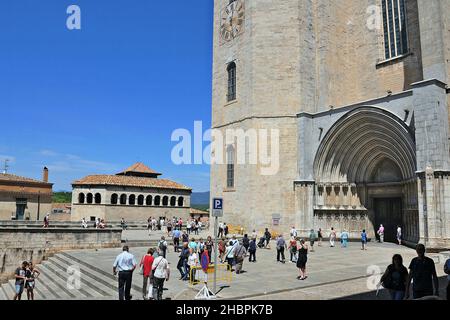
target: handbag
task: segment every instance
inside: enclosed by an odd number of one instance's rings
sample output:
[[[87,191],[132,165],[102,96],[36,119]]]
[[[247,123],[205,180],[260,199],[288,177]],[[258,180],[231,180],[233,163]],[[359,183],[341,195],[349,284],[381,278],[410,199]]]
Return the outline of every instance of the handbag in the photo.
[[[144,267],[143,262],[145,255],[141,260],[140,264],[139,273],[141,275],[145,274],[144,273]]]
[[[384,287],[386,289],[392,289],[393,287],[392,274],[392,270],[388,270],[384,278],[383,276],[380,282],[383,288]]]
[[[154,278],[154,274],[159,265],[163,259],[160,259],[160,260],[154,269],[152,267],[153,270],[151,272],[151,277]]]

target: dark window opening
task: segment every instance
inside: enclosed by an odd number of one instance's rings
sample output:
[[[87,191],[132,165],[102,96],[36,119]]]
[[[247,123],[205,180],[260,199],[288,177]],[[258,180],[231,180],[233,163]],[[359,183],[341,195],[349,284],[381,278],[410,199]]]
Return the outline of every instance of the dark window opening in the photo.
[[[92,204],[93,202],[93,197],[92,193],[88,193],[87,196],[87,202],[88,204]]]
[[[84,193],[80,193],[78,197],[78,203],[83,204],[85,203],[85,197]]]
[[[135,201],[136,199],[135,195],[130,195],[129,198],[129,205],[135,205]]]
[[[168,196],[164,196],[163,199],[163,203],[162,201],[163,206],[168,206],[169,199]]]
[[[235,62],[230,62],[232,63],[228,64],[227,70],[228,74],[228,87],[227,100],[228,102],[232,101],[236,99],[236,66]]]
[[[152,204],[152,196],[150,195],[146,197],[146,204],[147,206],[151,206]]]

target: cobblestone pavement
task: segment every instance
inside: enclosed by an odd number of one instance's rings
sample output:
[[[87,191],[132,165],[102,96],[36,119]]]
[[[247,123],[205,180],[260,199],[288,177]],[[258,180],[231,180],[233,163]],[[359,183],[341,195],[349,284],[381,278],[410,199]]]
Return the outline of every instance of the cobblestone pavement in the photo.
[[[390,262],[393,254],[398,253],[402,254],[406,267],[415,255],[415,250],[393,244],[387,243],[382,244],[374,243],[369,244],[367,251],[361,251],[359,243],[350,243],[348,248],[335,247],[331,248],[325,244],[321,247],[316,247],[314,252],[309,254],[307,267],[308,279],[301,281],[296,279],[298,272],[294,263],[276,263],[276,249],[261,249],[257,251],[257,263],[250,263],[246,259],[243,268],[246,272],[238,275],[234,274],[228,288],[219,288],[218,298],[235,299],[270,298],[268,299],[333,299],[352,296],[373,291],[376,279],[368,276],[374,273],[382,272]],[[179,280],[180,274],[176,268],[178,257],[172,247],[168,254],[172,275],[170,281],[166,283],[165,297],[173,299],[193,299],[201,286],[192,287],[187,283]],[[106,271],[110,272],[113,261],[116,255],[120,253],[121,249],[103,249],[98,251],[92,250],[74,251],[69,253]],[[130,249],[139,261],[147,248],[139,247]],[[142,286],[141,277],[136,271],[132,279],[134,283]],[[443,264],[437,264],[438,274],[443,277]],[[387,298],[383,294],[378,298]],[[377,298],[373,292],[373,299]],[[288,252],[285,257],[289,259]]]

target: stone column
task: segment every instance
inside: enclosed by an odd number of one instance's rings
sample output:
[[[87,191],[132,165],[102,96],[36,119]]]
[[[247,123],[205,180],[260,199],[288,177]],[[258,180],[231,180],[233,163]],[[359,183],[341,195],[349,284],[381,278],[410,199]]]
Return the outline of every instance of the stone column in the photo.
[[[428,249],[441,249],[450,248],[450,225],[449,221],[450,211],[450,197],[445,193],[445,189],[448,185],[449,171],[443,172],[444,171],[437,172],[431,167],[427,167],[420,180],[422,196],[421,202],[422,206],[419,209],[420,233],[420,242],[425,244]]]
[[[311,228],[315,228],[314,223],[314,203],[313,199],[315,183],[311,181],[295,181],[294,185],[295,191],[295,201],[296,219],[295,217],[296,226],[299,231],[299,236],[307,237]]]

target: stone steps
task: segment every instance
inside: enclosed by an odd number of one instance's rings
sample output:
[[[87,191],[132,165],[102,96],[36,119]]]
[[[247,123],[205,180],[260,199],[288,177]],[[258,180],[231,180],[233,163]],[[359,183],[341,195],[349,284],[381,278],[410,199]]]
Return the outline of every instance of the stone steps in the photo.
[[[53,268],[47,263],[45,262],[37,267],[41,272],[37,285],[42,286],[47,286],[49,294],[48,300],[58,300],[62,299],[66,300],[75,298],[75,295],[69,292],[66,287],[66,282],[61,279],[55,272]]]
[[[105,277],[101,274],[99,274],[85,266],[81,265],[67,257],[58,255],[53,258],[64,265],[69,265],[76,266],[79,268],[81,276],[81,282],[84,287],[88,287],[94,291],[96,296],[114,297],[116,295],[117,287],[110,279]]]
[[[93,265],[84,262],[66,253],[59,253],[38,265],[36,267],[41,273],[36,282],[36,287],[34,291],[35,300],[114,300],[118,299],[117,286],[117,278],[113,275]],[[0,285],[0,300],[12,300],[15,294],[14,279],[10,279],[7,283]],[[80,272],[79,283],[81,287],[75,288],[70,286],[70,279],[71,275],[67,271],[69,267],[79,268]],[[142,299],[142,287],[134,284],[131,293],[134,299]],[[27,300],[26,291],[22,295],[23,300]]]
[[[99,293],[90,287],[86,285],[86,280],[84,279],[84,275],[80,275],[79,279],[80,287],[75,287],[70,280],[72,275],[68,273],[69,266],[65,266],[55,261],[55,258],[50,258],[46,265],[50,264],[53,272],[59,277],[58,281],[61,280],[60,284],[65,285],[65,292],[70,295],[71,294],[73,295],[72,298],[91,298],[96,296]]]
[[[78,258],[73,256],[66,252],[62,252],[59,256],[60,259],[65,259],[79,265],[81,270],[87,270],[94,275],[96,281],[108,286],[111,290],[115,291],[114,296],[117,296],[117,277],[109,273]],[[142,286],[136,285],[133,281],[132,288],[132,294],[134,298],[142,297]]]
[[[2,285],[2,289],[3,289],[8,300],[13,300],[14,294],[15,296],[15,291],[14,284],[15,280],[11,280],[6,283]]]
[[[0,287],[0,301],[6,300],[10,300],[9,299],[6,295],[1,285]]]

